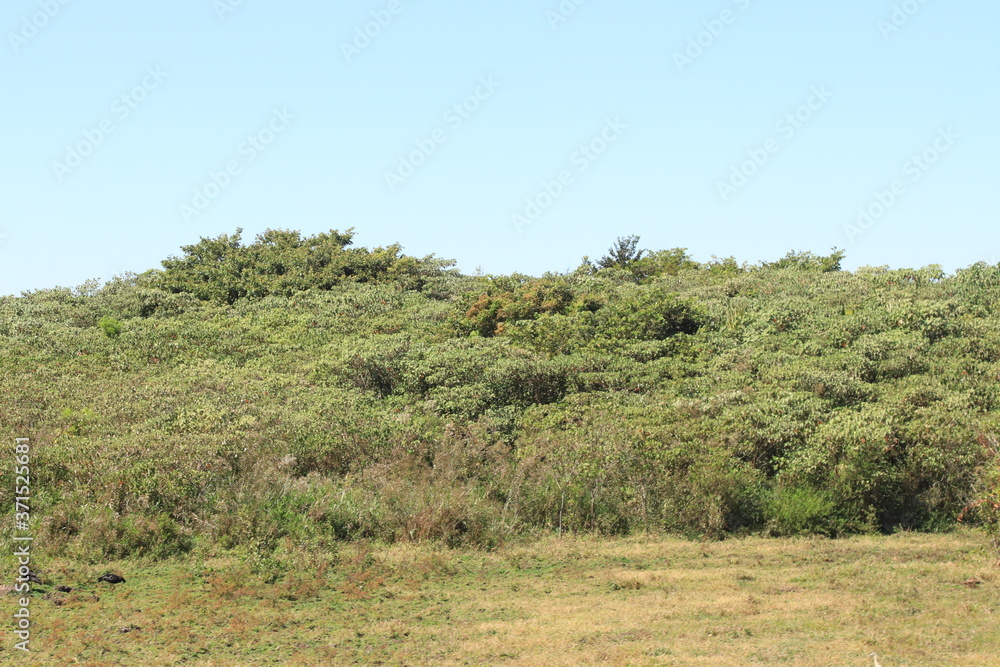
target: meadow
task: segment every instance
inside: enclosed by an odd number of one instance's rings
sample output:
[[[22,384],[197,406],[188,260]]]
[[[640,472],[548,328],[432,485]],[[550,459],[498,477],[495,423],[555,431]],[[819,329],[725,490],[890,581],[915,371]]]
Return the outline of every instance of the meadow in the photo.
[[[644,535],[625,538],[550,536],[490,551],[448,548],[435,543],[349,544],[334,552],[312,553],[275,583],[253,574],[245,562],[230,555],[203,554],[158,563],[126,561],[110,564],[126,574],[127,583],[114,587],[92,583],[100,570],[74,561],[53,561],[48,575],[75,588],[68,594],[53,592],[51,585],[38,587],[32,656],[36,664],[234,665],[249,664],[328,665],[815,665],[871,665],[873,650],[885,667],[929,665],[991,665],[1000,663],[1000,577],[980,533],[965,530],[945,535],[907,534],[842,538],[747,538],[708,542]],[[2,647],[0,662],[14,664],[9,645]]]

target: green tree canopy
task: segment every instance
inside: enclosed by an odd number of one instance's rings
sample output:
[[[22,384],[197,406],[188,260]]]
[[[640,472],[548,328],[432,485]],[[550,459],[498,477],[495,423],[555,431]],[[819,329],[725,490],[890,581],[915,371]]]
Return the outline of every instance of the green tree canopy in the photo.
[[[423,283],[422,277],[433,273],[451,263],[429,257],[421,260],[403,255],[399,244],[371,249],[350,247],[354,236],[353,228],[342,233],[336,230],[305,237],[300,232],[280,229],[269,229],[258,235],[252,244],[244,245],[241,241],[242,228],[232,235],[223,234],[216,238],[202,238],[198,243],[182,247],[183,257],[170,257],[162,262],[164,270],[153,279],[154,286],[172,293],[190,293],[203,300],[232,304],[240,298],[260,298],[270,295],[289,295],[309,289],[327,290],[344,282],[373,282],[401,280],[406,287],[420,288]]]

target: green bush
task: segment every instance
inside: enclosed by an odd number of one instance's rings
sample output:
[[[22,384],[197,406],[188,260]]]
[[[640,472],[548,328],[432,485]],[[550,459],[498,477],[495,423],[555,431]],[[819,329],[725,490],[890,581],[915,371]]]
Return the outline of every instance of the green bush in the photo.
[[[948,529],[959,515],[997,532],[996,412],[1000,406],[1000,315],[996,312],[1000,267],[976,265],[948,277],[940,268],[839,270],[840,251],[827,256],[798,253],[754,266],[728,259],[697,264],[681,249],[647,252],[625,237],[600,269],[588,262],[568,275],[461,276],[439,260],[403,256],[399,248],[352,248],[352,232],[313,235],[270,229],[248,245],[237,235],[202,240],[165,261],[163,270],[0,298],[0,390],[5,398],[0,434],[8,440],[30,434],[42,552],[100,559],[133,556],[157,558],[184,553],[199,543],[242,550],[266,578],[292,577],[290,543],[306,549],[344,540],[426,540],[489,548],[516,534],[544,530],[618,534],[651,529],[715,537],[749,532],[838,535],[871,530]],[[13,524],[9,508],[0,527]]]
[[[978,443],[982,446],[985,456],[981,475],[973,492],[973,497],[958,516],[958,520],[972,519],[982,526],[990,537],[994,553],[1000,558],[1000,445],[1000,439],[995,432],[989,434],[980,433]]]
[[[837,514],[837,503],[829,492],[810,488],[780,488],[774,492],[765,509],[767,526],[771,533],[778,536],[813,535],[823,535],[835,537],[844,531],[844,524]]]
[[[437,275],[452,263],[430,257],[420,260],[402,255],[400,245],[371,250],[350,248],[354,234],[349,228],[344,234],[335,230],[305,238],[297,231],[269,229],[259,235],[251,245],[243,245],[241,238],[242,228],[232,235],[223,234],[214,239],[202,238],[199,243],[182,247],[184,257],[172,257],[162,262],[164,270],[151,276],[150,282],[156,288],[172,293],[191,293],[199,299],[231,304],[242,298],[258,299],[272,294],[290,296],[309,289],[327,290],[346,282],[399,281],[408,289],[420,289],[427,278]]]
[[[609,348],[620,340],[663,340],[677,334],[692,334],[698,331],[707,318],[704,312],[691,299],[681,299],[677,295],[652,286],[647,289],[636,289],[619,301],[615,301],[598,311],[596,315],[596,328],[601,347]]]
[[[111,317],[102,317],[98,323],[99,328],[102,330],[106,337],[113,340],[118,338],[123,330],[123,326],[121,322]]]
[[[668,530],[699,537],[722,538],[726,533],[743,532],[761,525],[764,490],[763,476],[751,466],[724,456],[719,451],[699,456],[685,468],[669,473],[666,480],[669,490],[665,494],[662,511],[663,527]]]

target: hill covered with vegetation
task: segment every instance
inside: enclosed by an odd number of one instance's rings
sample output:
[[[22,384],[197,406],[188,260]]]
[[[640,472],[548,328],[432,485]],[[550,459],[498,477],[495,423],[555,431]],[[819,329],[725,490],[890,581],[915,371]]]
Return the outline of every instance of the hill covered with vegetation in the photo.
[[[493,546],[514,535],[578,530],[612,535],[647,530],[716,537],[753,532],[781,535],[948,529],[961,519],[997,525],[997,444],[1000,439],[1000,266],[977,264],[947,276],[940,268],[840,270],[841,254],[796,253],[751,266],[728,259],[697,263],[682,250],[640,251],[635,237],[620,239],[603,258],[566,275],[465,276],[435,257],[408,257],[398,248],[353,248],[351,231],[309,236],[271,229],[247,244],[237,234],[202,240],[145,274],[0,298],[1,435],[31,438],[36,549],[93,562],[108,558],[171,556],[204,544],[245,551],[262,569],[282,567],[282,549],[366,538],[389,541],[438,540],[450,545]],[[3,533],[10,536],[14,509],[6,509]]]

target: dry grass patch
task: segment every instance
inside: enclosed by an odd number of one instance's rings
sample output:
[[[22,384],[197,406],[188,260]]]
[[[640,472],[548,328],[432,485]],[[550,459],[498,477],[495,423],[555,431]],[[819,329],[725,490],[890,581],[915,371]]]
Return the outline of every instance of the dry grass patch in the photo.
[[[128,583],[113,588],[85,583],[91,572],[55,562],[46,570],[81,575],[79,587],[61,598],[40,587],[33,602],[33,657],[41,663],[78,661],[85,664],[204,665],[254,664],[337,665],[754,665],[870,665],[869,653],[876,650],[884,667],[907,665],[1000,664],[1000,579],[981,534],[965,532],[948,535],[909,534],[845,539],[749,539],[707,543],[652,537],[622,539],[552,538],[490,552],[451,550],[432,545],[349,545],[314,561],[331,567],[299,570],[272,581],[232,558],[144,566],[140,563],[113,563],[128,575]],[[0,664],[14,658],[6,645],[0,652]]]

